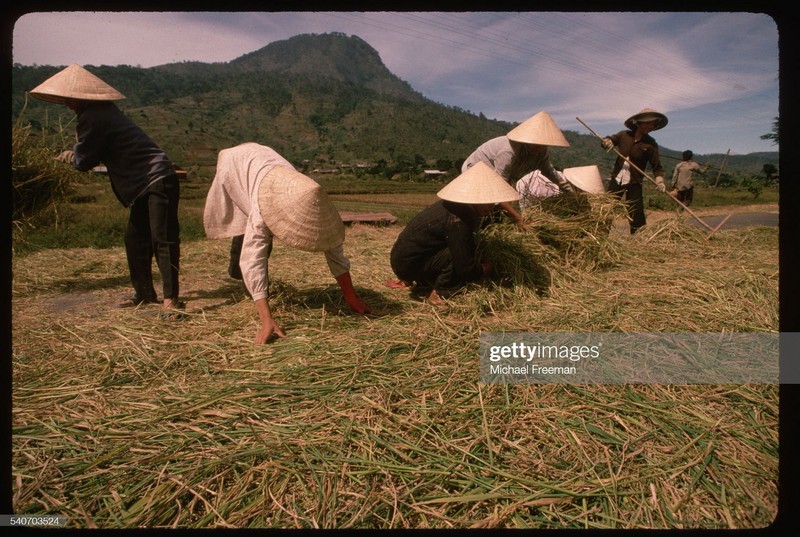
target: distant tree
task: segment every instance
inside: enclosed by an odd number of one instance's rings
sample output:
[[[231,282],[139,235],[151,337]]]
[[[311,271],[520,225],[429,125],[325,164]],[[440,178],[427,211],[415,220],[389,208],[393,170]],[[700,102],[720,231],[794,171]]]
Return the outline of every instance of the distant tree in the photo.
[[[722,172],[717,183],[717,186],[722,187],[729,187],[733,186],[737,184],[733,177],[728,172]]]
[[[778,173],[778,169],[775,165],[770,163],[763,164],[762,170],[766,178],[767,183],[772,183],[774,176]]]
[[[448,171],[452,169],[453,168],[453,164],[452,160],[448,159],[437,159],[436,163],[437,169],[438,169],[442,171]]]
[[[774,120],[771,133],[760,136],[760,139],[765,140],[772,140],[774,145],[779,144],[779,118],[775,116]]]
[[[745,177],[741,180],[740,186],[747,190],[751,194],[752,194],[754,199],[758,198],[762,192],[763,186],[760,181],[756,178]]]
[[[385,175],[387,168],[387,161],[381,158],[377,160],[376,164],[369,169],[369,173],[376,175]]]

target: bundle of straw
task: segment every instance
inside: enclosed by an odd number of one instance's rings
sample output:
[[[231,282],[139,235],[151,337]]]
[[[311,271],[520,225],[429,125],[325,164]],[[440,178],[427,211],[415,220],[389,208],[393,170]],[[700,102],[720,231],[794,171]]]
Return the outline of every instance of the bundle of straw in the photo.
[[[16,124],[12,130],[12,185],[13,203],[12,222],[19,227],[29,226],[38,219],[58,217],[58,207],[74,189],[75,184],[79,178],[79,173],[70,166],[54,161],[54,150],[49,147],[40,139],[32,135],[31,126]]]
[[[539,241],[531,234],[522,230],[515,225],[504,223],[488,225],[479,233],[478,248],[479,258],[494,263],[494,272],[501,283],[527,287],[542,291],[550,287],[551,280],[551,274],[546,262],[554,255],[550,252],[551,247]]]
[[[619,245],[608,236],[614,219],[625,214],[624,205],[612,196],[562,194],[556,196],[535,199],[523,212],[525,230],[513,224],[491,224],[480,231],[478,239],[479,255],[484,259],[495,263],[495,271],[498,277],[513,284],[540,289],[549,285],[550,273],[567,268],[589,270],[608,267],[617,262],[620,256]]]
[[[681,217],[669,218],[652,223],[640,229],[634,236],[635,240],[645,243],[658,242],[693,242],[702,244],[706,242],[706,235],[700,228],[688,225]]]

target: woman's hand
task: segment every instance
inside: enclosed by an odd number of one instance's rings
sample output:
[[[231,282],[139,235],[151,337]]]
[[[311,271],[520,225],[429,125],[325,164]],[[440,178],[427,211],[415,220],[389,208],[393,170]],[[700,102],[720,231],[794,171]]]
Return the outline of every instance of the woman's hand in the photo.
[[[259,344],[269,343],[273,335],[279,338],[284,338],[285,335],[277,324],[271,319],[262,323],[257,333],[254,343]]]

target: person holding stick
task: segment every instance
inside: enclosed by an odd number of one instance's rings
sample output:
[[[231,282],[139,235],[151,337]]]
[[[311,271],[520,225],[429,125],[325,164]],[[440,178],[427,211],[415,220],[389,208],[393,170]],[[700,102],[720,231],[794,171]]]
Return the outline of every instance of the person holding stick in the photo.
[[[676,165],[673,174],[671,185],[672,190],[670,194],[674,196],[687,207],[691,205],[693,198],[693,174],[695,171],[702,174],[706,173],[707,168],[692,160],[693,154],[692,150],[687,150],[682,153],[682,161]]]
[[[569,143],[550,115],[542,110],[514,128],[505,135],[491,139],[479,146],[464,162],[460,171],[464,172],[478,162],[483,162],[489,166],[511,186],[515,187],[518,180],[529,173],[538,170],[563,192],[571,192],[572,188],[562,175],[558,173],[550,161],[548,146],[568,147]],[[504,202],[499,204],[503,211],[514,219],[519,226],[523,227],[523,219],[510,202]]]
[[[660,192],[666,192],[663,167],[660,161],[658,144],[649,134],[666,126],[668,122],[666,115],[649,108],[645,108],[627,119],[624,123],[627,129],[601,139],[601,144],[608,152],[617,147],[618,156],[612,171],[608,192],[620,199],[626,199],[630,225],[630,233],[634,234],[640,228],[646,225],[643,196],[643,187],[644,171],[649,163],[655,179],[656,186]]]
[[[284,338],[285,334],[274,319],[268,302],[269,288],[268,263],[275,237],[286,245],[306,251],[322,252],[348,306],[358,314],[371,313],[370,307],[361,300],[354,289],[350,273],[350,262],[343,250],[345,235],[344,225],[336,208],[318,183],[298,171],[284,158],[271,148],[255,143],[244,143],[219,152],[215,177],[207,195],[204,211],[204,228],[208,237],[214,239],[242,236],[241,256],[238,263],[246,289],[253,300],[261,322],[255,338],[257,344],[267,343],[275,337]]]

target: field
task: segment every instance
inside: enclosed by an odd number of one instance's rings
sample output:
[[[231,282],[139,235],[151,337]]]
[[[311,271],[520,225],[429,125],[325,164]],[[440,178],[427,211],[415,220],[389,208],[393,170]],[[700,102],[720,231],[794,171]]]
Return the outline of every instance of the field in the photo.
[[[571,332],[776,332],[778,328],[778,232],[774,227],[724,227],[711,239],[671,211],[648,210],[649,227],[632,237],[618,220],[609,232],[605,263],[596,266],[552,265],[547,289],[487,284],[474,287],[438,308],[385,285],[392,277],[387,255],[402,226],[348,226],[346,245],[356,289],[374,311],[365,317],[350,314],[322,256],[276,245],[270,263],[273,311],[288,337],[263,347],[252,345],[258,316],[239,282],[226,277],[228,242],[193,237],[182,244],[182,287],[188,313],[183,321],[160,320],[157,306],[122,311],[113,305],[129,293],[125,256],[122,247],[39,248],[13,258],[12,489],[15,514],[63,514],[72,528],[613,528],[724,529],[768,527],[778,514],[778,385],[561,384],[508,385],[480,383],[478,348],[481,333],[508,331]],[[434,190],[415,193],[335,193],[340,208],[415,212],[432,198]],[[187,187],[184,220],[197,216],[203,196]],[[701,213],[728,214],[720,207],[697,209]]]

